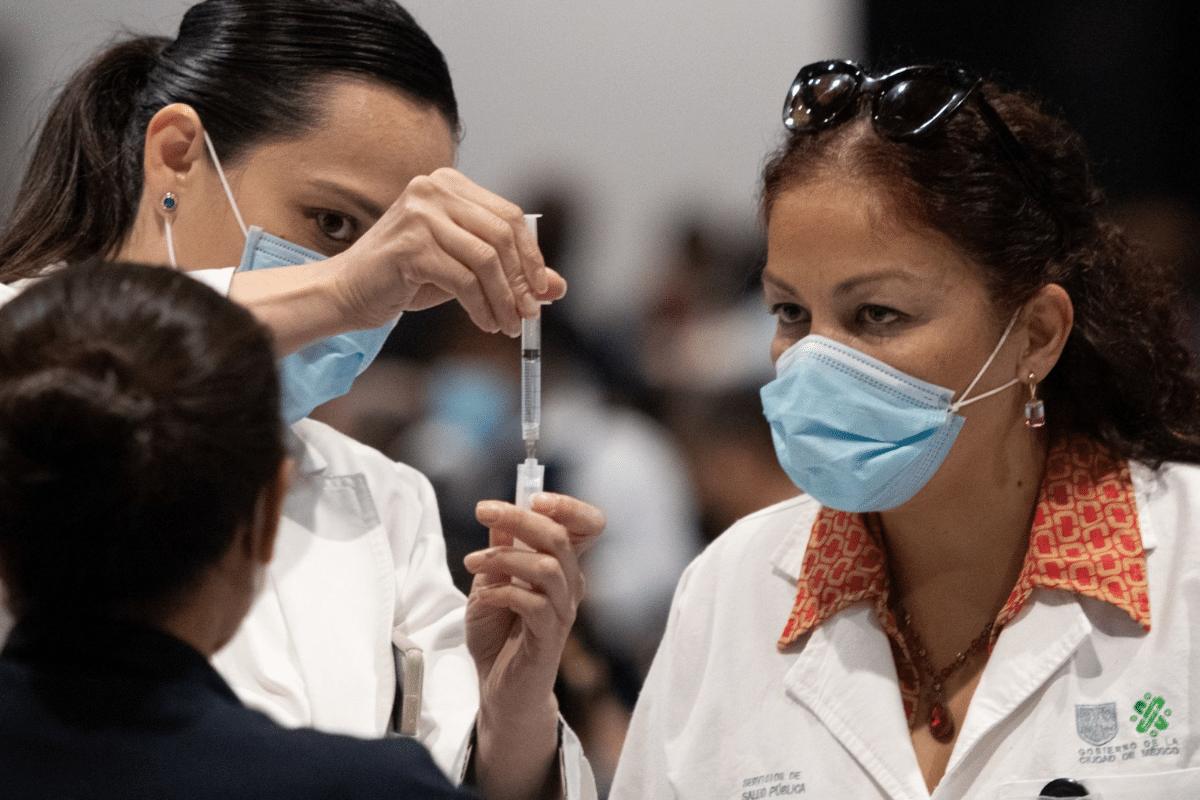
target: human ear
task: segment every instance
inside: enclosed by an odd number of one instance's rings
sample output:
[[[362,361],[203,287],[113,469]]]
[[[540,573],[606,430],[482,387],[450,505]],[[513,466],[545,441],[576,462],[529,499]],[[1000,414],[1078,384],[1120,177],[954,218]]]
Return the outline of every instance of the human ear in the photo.
[[[143,158],[144,181],[143,196],[165,213],[158,202],[169,192],[183,198],[190,184],[196,183],[198,173],[204,166],[206,155],[204,128],[196,111],[189,105],[175,102],[160,109],[151,119],[147,127]]]
[[[1065,289],[1057,284],[1047,284],[1039,289],[1024,307],[1025,326],[1027,336],[1025,349],[1020,364],[1019,379],[1025,380],[1032,374],[1036,382],[1043,380],[1059,359],[1073,325],[1073,304]]]

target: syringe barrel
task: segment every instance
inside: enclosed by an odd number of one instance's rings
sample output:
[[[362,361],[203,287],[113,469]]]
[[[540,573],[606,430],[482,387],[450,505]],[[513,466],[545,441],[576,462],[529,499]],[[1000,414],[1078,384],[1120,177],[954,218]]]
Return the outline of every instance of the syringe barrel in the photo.
[[[521,413],[522,435],[527,455],[530,459],[534,458],[540,436],[541,410],[541,321],[540,316],[530,319],[522,319],[521,348]],[[537,236],[537,221],[541,214],[525,214],[525,221],[536,242]]]
[[[539,435],[541,418],[541,359],[540,336],[540,317],[522,320],[521,395],[521,411],[522,437],[525,442],[536,441]]]

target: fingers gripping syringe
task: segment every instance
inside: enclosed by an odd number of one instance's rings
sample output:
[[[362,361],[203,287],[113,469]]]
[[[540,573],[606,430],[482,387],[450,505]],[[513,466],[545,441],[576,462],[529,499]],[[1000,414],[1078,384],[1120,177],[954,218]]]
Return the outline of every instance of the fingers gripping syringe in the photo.
[[[541,413],[541,321],[540,316],[522,320],[521,347],[521,424],[527,459],[517,467],[516,506],[526,509],[530,509],[532,496],[543,489],[545,466],[537,462],[536,451],[540,435]],[[527,214],[524,219],[532,234],[537,238],[537,220],[541,214]]]

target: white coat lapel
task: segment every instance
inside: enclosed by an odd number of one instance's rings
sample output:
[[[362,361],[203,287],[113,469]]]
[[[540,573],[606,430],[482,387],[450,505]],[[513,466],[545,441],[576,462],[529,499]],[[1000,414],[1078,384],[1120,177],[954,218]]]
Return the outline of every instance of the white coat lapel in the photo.
[[[393,569],[389,544],[363,473],[340,475],[329,473],[346,465],[331,465],[316,445],[304,441],[300,472],[284,502],[274,560],[269,569],[286,627],[303,678],[304,690],[314,711],[308,724],[327,730],[367,737],[382,736],[391,713],[395,691],[395,670],[390,640],[395,604]]]
[[[787,691],[819,718],[826,728],[885,790],[891,798],[928,798],[927,791],[912,746],[896,746],[911,740],[897,685],[896,671],[888,640],[868,603],[859,603],[834,616],[813,631],[798,658],[785,677]]]
[[[1023,610],[1001,633],[974,694],[946,771],[946,778],[950,777],[979,741],[1043,686],[1050,678],[1075,652],[1092,631],[1092,625],[1074,594],[1037,588]]]

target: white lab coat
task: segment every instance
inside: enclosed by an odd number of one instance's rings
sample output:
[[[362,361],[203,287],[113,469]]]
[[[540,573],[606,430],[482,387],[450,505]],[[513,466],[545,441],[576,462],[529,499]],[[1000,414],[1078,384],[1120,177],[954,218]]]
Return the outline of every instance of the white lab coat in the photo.
[[[417,735],[449,777],[460,779],[479,702],[476,670],[466,647],[464,625],[465,598],[451,582],[433,488],[423,475],[315,420],[306,419],[292,425],[299,469],[284,503],[275,554],[262,592],[232,642],[214,656],[213,663],[244,701],[282,723],[375,738],[386,735],[396,694],[396,669],[391,645],[397,633],[421,648],[424,656],[424,683]],[[594,779],[576,735],[564,724],[561,761],[569,799],[594,797]]]
[[[818,627],[783,654],[775,647],[794,602],[801,564],[819,503],[801,496],[743,518],[692,563],[677,589],[668,629],[640,697],[610,795],[611,799],[762,800],[799,795],[814,798],[929,798],[911,743],[888,639],[868,602],[856,603]],[[945,774],[931,797],[1009,800],[1032,798],[1054,777],[1075,778],[1104,800],[1200,798],[1200,697],[1200,572],[1200,467],[1168,464],[1158,475],[1133,464],[1141,533],[1147,554],[1152,630],[1147,634],[1121,609],[1071,593],[1036,589],[1023,611],[1002,631],[971,702]],[[1155,737],[1139,732],[1138,700],[1163,697],[1170,724]]]
[[[463,626],[465,599],[453,584],[446,565],[439,518],[431,485],[418,471],[392,460],[319,422],[307,418],[293,425],[292,451],[300,462],[283,506],[274,558],[269,566],[264,588],[233,640],[213,657],[213,663],[244,701],[283,724],[376,738],[386,735],[395,697],[396,671],[391,643],[394,628],[424,651],[425,677],[419,736],[445,772],[457,774],[479,701],[474,663],[466,649]]]
[[[319,422],[307,418],[293,425],[292,452],[299,466],[283,506],[275,552],[262,591],[233,640],[213,657],[214,665],[247,705],[260,709],[280,723],[375,738],[387,735],[397,688],[392,636],[400,634],[423,650],[424,680],[417,736],[451,780],[461,780],[479,700],[477,672],[465,644],[464,615],[466,599],[453,584],[446,562],[445,547],[432,486],[422,474]],[[567,800],[590,800],[596,796],[595,780],[577,736],[563,724],[560,759]],[[188,273],[225,293],[233,269]],[[0,644],[13,623],[0,602]],[[23,286],[0,286],[0,304],[9,301]]]

